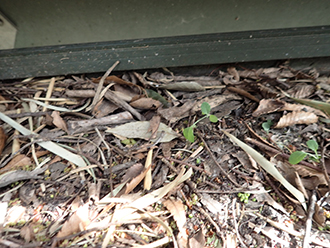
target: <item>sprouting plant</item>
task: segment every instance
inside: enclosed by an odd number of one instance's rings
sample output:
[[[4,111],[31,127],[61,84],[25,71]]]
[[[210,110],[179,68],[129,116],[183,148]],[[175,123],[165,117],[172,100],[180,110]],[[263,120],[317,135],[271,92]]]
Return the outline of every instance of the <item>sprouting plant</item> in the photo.
[[[240,201],[246,204],[247,204],[250,196],[250,193],[238,193],[237,195],[240,199]]]
[[[201,106],[201,109],[202,113],[204,116],[196,121],[194,124],[184,129],[183,132],[184,137],[189,141],[193,143],[195,139],[194,132],[194,128],[198,127],[197,126],[197,123],[206,118],[209,118],[210,121],[214,123],[215,123],[219,120],[218,119],[215,115],[211,115],[210,113],[211,109],[210,105],[206,102],[203,102]]]
[[[263,122],[262,125],[262,127],[266,132],[268,134],[270,129],[273,124],[273,122],[269,119],[268,118],[267,122]]]
[[[297,164],[300,162],[308,155],[311,160],[314,161],[319,162],[319,161],[321,157],[317,152],[318,148],[319,147],[317,142],[314,140],[310,140],[306,142],[306,143],[309,149],[310,149],[315,153],[313,154],[302,151],[296,151],[291,154],[289,158],[289,162],[292,164]]]

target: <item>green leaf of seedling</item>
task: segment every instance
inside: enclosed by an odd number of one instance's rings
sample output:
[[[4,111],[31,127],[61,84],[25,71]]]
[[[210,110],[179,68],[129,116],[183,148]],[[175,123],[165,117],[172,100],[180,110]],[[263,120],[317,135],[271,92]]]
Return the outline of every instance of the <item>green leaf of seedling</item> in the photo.
[[[207,115],[209,115],[211,110],[211,108],[209,104],[210,103],[204,102],[203,102],[201,106],[201,108],[202,114]]]
[[[297,164],[303,160],[307,155],[308,154],[302,151],[296,151],[292,153],[289,158],[289,162],[292,164]]]
[[[306,142],[307,146],[317,154],[318,147],[319,147],[317,142],[314,140],[310,140]]]
[[[184,129],[183,132],[185,138],[192,143],[194,142],[194,138],[195,138],[194,136],[193,129],[192,127],[188,127]]]
[[[267,122],[262,123],[262,127],[267,133],[268,134],[270,129],[273,124],[273,122],[272,121],[268,119]]]
[[[210,121],[214,123],[215,123],[219,120],[218,119],[215,115],[210,115],[209,118]]]

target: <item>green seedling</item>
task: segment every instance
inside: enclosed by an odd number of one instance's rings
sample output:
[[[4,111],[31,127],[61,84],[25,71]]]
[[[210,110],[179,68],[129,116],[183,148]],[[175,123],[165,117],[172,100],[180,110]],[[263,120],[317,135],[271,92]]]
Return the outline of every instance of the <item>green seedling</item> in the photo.
[[[313,154],[302,151],[296,151],[291,154],[289,158],[289,162],[292,164],[297,164],[300,162],[308,155],[311,160],[316,162],[320,162],[319,161],[321,157],[317,152],[318,148],[319,147],[317,142],[314,140],[310,140],[306,142],[306,143],[309,149],[310,149],[315,152]]]
[[[199,122],[206,118],[209,118],[210,122],[216,123],[218,120],[218,119],[215,115],[211,115],[210,112],[211,112],[211,108],[209,104],[207,102],[203,102],[201,106],[201,109],[202,113],[204,116],[196,121],[194,124],[189,127],[188,127],[183,130],[183,134],[186,139],[192,143],[193,143],[195,139],[194,132],[194,128],[196,128],[198,123]]]
[[[246,204],[247,204],[250,196],[250,193],[238,193],[237,195],[240,199],[240,201]]]
[[[273,122],[272,121],[268,119],[267,122],[262,123],[262,127],[266,132],[268,134],[270,129],[273,124]]]

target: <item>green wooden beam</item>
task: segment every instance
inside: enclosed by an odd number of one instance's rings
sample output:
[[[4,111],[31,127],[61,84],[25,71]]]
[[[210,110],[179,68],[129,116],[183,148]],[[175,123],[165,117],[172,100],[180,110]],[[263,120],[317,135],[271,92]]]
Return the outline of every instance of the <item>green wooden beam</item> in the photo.
[[[173,37],[115,41],[110,42],[90,43],[70,45],[0,50],[0,79],[5,79],[46,76],[84,73],[105,72],[117,59],[120,63],[115,70],[130,70],[165,67],[173,67],[212,64],[273,60],[300,58],[325,57],[330,56],[330,25],[322,27],[314,27],[287,29],[236,32],[228,33]]]

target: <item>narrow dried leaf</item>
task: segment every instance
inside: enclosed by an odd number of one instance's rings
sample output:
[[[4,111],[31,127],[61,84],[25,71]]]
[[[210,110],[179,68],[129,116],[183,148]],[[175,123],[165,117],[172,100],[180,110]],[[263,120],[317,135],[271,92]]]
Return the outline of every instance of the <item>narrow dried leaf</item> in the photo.
[[[173,216],[173,217],[176,222],[179,231],[178,238],[179,247],[186,248],[188,245],[188,241],[187,243],[188,236],[186,233],[185,227],[186,221],[186,214],[184,208],[184,206],[181,200],[176,200],[172,198],[169,199],[164,201],[163,203]]]
[[[63,130],[67,133],[68,133],[68,131],[66,123],[62,118],[60,115],[61,114],[57,111],[53,111],[51,115],[51,116],[53,119],[53,124],[57,127]]]
[[[145,164],[145,168],[147,171],[144,180],[144,189],[146,190],[150,190],[152,183],[152,176],[151,169],[153,153],[153,149],[151,148],[148,152],[147,158]]]
[[[85,167],[86,165],[85,161],[78,155],[74,154],[54,143],[50,141],[46,141],[42,142],[37,142],[40,146],[69,161],[81,167]],[[8,124],[19,131],[21,133],[25,135],[31,135],[35,134],[10,118],[4,114],[0,112],[0,119],[1,119]]]
[[[152,133],[148,132],[150,124],[148,121],[135,121],[137,122],[133,122],[121,125],[114,128],[107,128],[106,132],[128,138],[138,138],[148,140],[155,141],[159,138],[163,131],[165,133],[163,137],[160,141],[161,142],[168,142],[178,137],[179,135],[166,125],[162,123],[161,122],[157,132],[156,137],[155,139],[150,139]]]
[[[302,111],[293,111],[295,112],[288,113],[288,114],[281,117],[275,128],[282,128],[293,125],[298,124],[310,124],[315,123],[318,121],[318,117],[313,113]]]
[[[193,81],[184,81],[182,82],[167,84],[159,86],[160,90],[161,89],[173,90],[190,92],[199,91],[203,91],[206,89],[198,83]]]
[[[277,180],[289,191],[296,197],[302,205],[303,206],[306,211],[307,209],[307,205],[306,207],[305,199],[303,193],[298,190],[285,179],[279,172],[274,165],[274,164],[269,161],[259,153],[255,150],[243,142],[238,139],[234,136],[223,130],[224,133],[230,138],[232,142],[237,144],[238,145],[247,153],[265,170]]]
[[[1,155],[6,143],[7,139],[7,137],[2,127],[0,127],[0,155]]]

